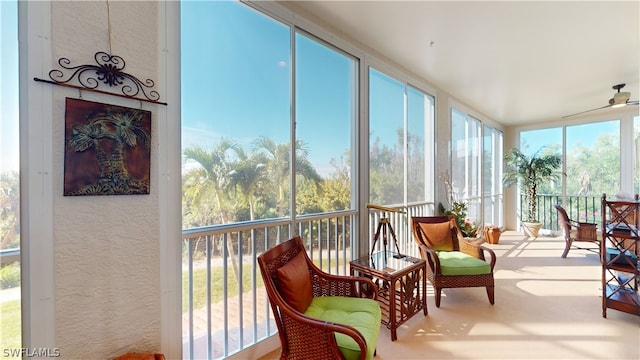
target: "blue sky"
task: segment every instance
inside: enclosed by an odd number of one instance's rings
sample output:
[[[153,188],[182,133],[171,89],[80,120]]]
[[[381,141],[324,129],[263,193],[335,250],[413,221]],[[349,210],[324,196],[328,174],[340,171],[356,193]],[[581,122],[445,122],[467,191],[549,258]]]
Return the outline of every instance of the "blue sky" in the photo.
[[[15,2],[1,0],[0,5],[0,47],[0,135],[0,173],[8,171],[18,171],[19,165],[19,158],[18,139],[19,135],[18,114],[18,48],[17,25],[17,6]]]
[[[616,120],[586,124],[582,124],[573,126],[567,126],[567,152],[571,153],[573,147],[579,144],[585,147],[590,147],[595,143],[597,138],[604,134],[610,134],[614,136],[620,136],[620,122]],[[551,128],[528,131],[521,134],[521,141],[528,146],[522,150],[528,154],[536,151],[542,147],[557,144],[562,144],[562,127]]]
[[[196,144],[212,149],[223,136],[237,141],[250,152],[252,140],[265,135],[278,143],[288,143],[290,139],[291,100],[292,92],[290,84],[292,68],[291,40],[289,27],[278,23],[242,5],[225,2],[186,2],[182,7],[183,30],[182,35],[182,96],[183,148]],[[329,159],[339,159],[350,146],[352,116],[350,91],[354,83],[349,81],[355,69],[348,59],[301,35],[296,35],[297,65],[296,104],[297,138],[305,142],[310,154],[310,159],[324,176],[332,170]]]

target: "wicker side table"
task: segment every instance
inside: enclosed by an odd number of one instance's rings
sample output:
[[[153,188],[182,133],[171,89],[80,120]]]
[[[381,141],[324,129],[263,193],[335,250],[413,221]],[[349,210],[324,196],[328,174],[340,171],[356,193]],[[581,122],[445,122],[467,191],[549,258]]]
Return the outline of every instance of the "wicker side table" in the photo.
[[[382,312],[382,323],[391,331],[391,341],[397,340],[397,328],[421,310],[426,317],[428,313],[426,299],[426,262],[422,259],[408,256],[388,251],[382,251],[350,262],[350,269],[351,275],[371,278],[378,288],[378,299]]]

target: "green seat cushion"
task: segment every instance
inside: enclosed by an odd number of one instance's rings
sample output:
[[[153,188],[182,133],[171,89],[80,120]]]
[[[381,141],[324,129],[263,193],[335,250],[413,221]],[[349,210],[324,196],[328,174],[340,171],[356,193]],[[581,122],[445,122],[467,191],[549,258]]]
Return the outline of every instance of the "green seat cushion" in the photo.
[[[440,260],[441,270],[442,275],[472,275],[491,274],[491,268],[490,264],[486,262],[459,251],[441,251],[437,253]]]
[[[325,321],[352,326],[360,332],[365,339],[367,346],[367,354],[366,359],[373,359],[374,352],[376,348],[381,322],[381,311],[378,303],[374,300],[369,299],[337,296],[324,296],[320,297],[314,297],[305,312],[307,316]],[[337,344],[343,356],[347,359],[358,359],[360,355],[360,349],[354,339],[342,333],[335,334]]]

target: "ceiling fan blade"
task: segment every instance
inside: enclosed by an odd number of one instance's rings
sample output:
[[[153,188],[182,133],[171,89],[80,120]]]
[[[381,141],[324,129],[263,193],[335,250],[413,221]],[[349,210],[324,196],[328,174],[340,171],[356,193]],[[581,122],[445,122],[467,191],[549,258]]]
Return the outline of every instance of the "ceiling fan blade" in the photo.
[[[593,111],[602,109],[611,107],[613,105],[605,105],[605,106],[580,112],[569,115],[562,116],[561,118],[565,118],[574,116],[582,114]]]
[[[640,103],[640,101],[638,100],[634,101],[627,101],[627,105],[639,105]]]

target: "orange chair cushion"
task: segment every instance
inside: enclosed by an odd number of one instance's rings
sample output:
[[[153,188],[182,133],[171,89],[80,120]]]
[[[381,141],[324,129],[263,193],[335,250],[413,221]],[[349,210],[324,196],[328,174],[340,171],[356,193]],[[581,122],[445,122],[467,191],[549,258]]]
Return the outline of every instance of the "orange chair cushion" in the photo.
[[[313,298],[311,281],[306,261],[303,253],[300,252],[284,265],[276,270],[278,279],[278,290],[286,302],[296,310],[303,313],[306,311]]]
[[[451,222],[444,222],[442,223],[420,223],[419,225],[421,229],[427,246],[436,251],[454,251],[454,246],[451,233]]]

